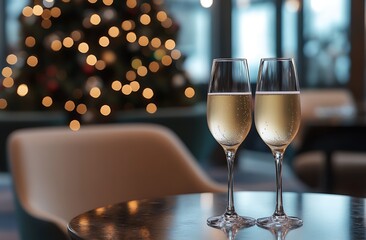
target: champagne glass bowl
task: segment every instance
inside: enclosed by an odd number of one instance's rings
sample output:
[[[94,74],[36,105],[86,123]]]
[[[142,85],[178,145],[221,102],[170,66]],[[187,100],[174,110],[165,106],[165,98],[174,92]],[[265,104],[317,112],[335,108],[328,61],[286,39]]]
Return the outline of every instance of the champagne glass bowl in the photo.
[[[207,120],[210,131],[215,139],[222,147],[225,153],[228,167],[228,199],[225,213],[221,215],[208,218],[206,223],[210,226],[221,229],[230,227],[238,229],[255,225],[255,218],[239,216],[235,211],[233,189],[233,169],[236,152],[238,148],[247,136],[252,124],[252,98],[247,60],[245,59],[222,58],[220,59],[214,59],[212,65],[211,77],[209,85],[207,100]]]
[[[303,224],[302,220],[296,217],[287,216],[283,208],[282,191],[282,167],[283,157],[286,149],[295,137],[299,128],[301,119],[300,98],[300,90],[294,60],[291,58],[265,58],[261,60],[258,75],[255,98],[255,108],[254,113],[257,132],[270,149],[274,157],[276,172],[276,205],[275,210],[272,216],[257,219],[257,225],[267,229],[275,229],[284,228],[291,229],[299,227]]]

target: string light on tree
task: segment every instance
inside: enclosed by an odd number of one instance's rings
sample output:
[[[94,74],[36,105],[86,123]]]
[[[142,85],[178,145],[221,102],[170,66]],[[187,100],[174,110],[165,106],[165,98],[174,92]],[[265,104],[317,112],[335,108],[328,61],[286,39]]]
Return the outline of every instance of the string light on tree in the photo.
[[[2,87],[4,91],[0,91],[0,109],[11,110],[63,110],[70,115],[70,129],[79,130],[81,122],[92,122],[105,121],[116,113],[134,108],[144,108],[148,113],[155,114],[159,107],[188,106],[199,100],[195,90],[182,68],[184,58],[176,46],[176,41],[179,27],[172,17],[164,10],[162,1],[134,0],[121,1],[105,0],[90,0],[86,1],[74,0],[30,0],[28,5],[23,8],[20,18],[21,23],[20,50],[8,54],[6,58],[7,66],[1,69]]]

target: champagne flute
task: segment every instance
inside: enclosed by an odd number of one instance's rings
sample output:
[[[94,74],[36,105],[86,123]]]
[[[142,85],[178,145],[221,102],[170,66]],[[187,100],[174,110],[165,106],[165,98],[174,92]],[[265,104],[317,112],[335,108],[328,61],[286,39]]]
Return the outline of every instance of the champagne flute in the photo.
[[[248,67],[246,59],[221,58],[213,60],[211,76],[208,90],[207,103],[207,119],[209,128],[211,133],[218,143],[223,147],[226,157],[228,168],[228,198],[227,207],[225,213],[221,215],[208,218],[206,223],[210,226],[221,229],[229,227],[233,227],[238,229],[255,225],[255,219],[248,217],[239,216],[235,211],[234,205],[233,184],[233,173],[235,156],[238,148],[247,136],[252,124],[252,99]]]
[[[285,150],[295,137],[299,128],[301,119],[300,98],[300,90],[294,60],[291,58],[265,58],[260,61],[255,99],[255,123],[257,131],[262,139],[268,146],[271,150],[275,160],[276,176],[276,205],[275,210],[272,216],[257,219],[257,225],[267,229],[274,229],[285,228],[292,229],[302,226],[302,220],[296,217],[287,216],[283,208],[282,189],[282,163]]]

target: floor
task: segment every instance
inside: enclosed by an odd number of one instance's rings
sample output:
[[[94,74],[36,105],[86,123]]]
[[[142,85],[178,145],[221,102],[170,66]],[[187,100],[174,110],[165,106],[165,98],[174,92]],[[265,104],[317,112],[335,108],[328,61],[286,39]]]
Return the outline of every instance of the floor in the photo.
[[[246,158],[241,158],[236,165],[234,176],[235,188],[237,190],[242,190],[275,191],[275,176],[273,159],[271,155],[267,154],[252,152],[247,152],[242,155]],[[14,214],[14,207],[11,189],[11,179],[8,173],[0,173],[0,240],[19,240],[19,236],[17,232],[17,226]],[[290,167],[284,164],[283,169],[283,191],[303,192],[308,189],[293,175]],[[213,179],[219,182],[226,183],[227,181],[227,169],[224,163],[222,166],[216,166],[205,170]]]

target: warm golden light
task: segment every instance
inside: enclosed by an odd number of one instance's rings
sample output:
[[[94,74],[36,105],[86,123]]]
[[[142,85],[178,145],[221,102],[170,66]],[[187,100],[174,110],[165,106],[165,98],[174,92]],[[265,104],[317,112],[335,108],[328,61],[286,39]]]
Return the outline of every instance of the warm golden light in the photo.
[[[108,32],[109,36],[113,37],[114,38],[119,36],[120,32],[120,30],[115,26],[111,26],[113,27],[109,28]]]
[[[146,76],[148,72],[147,68],[144,66],[140,66],[137,70],[137,74],[142,77]]]
[[[55,7],[51,9],[51,13],[52,17],[57,18],[61,15],[61,9],[57,7]]]
[[[149,66],[149,70],[152,72],[157,72],[158,71],[160,67],[159,68],[159,63],[155,61],[154,61],[150,63]]]
[[[79,44],[78,47],[79,52],[83,53],[87,53],[89,50],[89,45],[85,42],[83,42]]]
[[[181,56],[181,52],[178,50],[176,49],[171,52],[171,56],[174,60],[178,60]]]
[[[128,207],[129,214],[133,215],[137,213],[138,211],[139,206],[137,201],[130,201],[127,203]]]
[[[130,95],[132,91],[132,89],[130,85],[128,84],[124,85],[123,84],[122,90],[121,88],[122,93],[126,95]]]
[[[172,59],[169,55],[165,55],[161,60],[161,61],[164,66],[168,66],[171,65],[172,61]]]
[[[42,18],[45,20],[49,20],[52,16],[51,15],[51,11],[48,9],[44,9],[42,14]]]
[[[153,103],[149,103],[146,107],[146,111],[151,114],[155,113],[157,110],[157,106]]]
[[[102,54],[102,58],[107,64],[111,64],[115,62],[117,58],[117,57],[114,51],[108,50],[106,52],[105,50]]]
[[[22,12],[23,16],[27,17],[31,17],[33,14],[33,9],[29,6],[27,6],[23,8]]]
[[[126,36],[126,40],[131,43],[135,42],[137,38],[136,34],[133,32],[129,32]]]
[[[74,30],[76,31],[71,32],[71,38],[75,41],[79,41],[80,40],[82,36],[80,31]]]
[[[120,91],[122,87],[122,83],[120,81],[116,80],[112,82],[111,87],[114,91]]]
[[[113,4],[113,0],[103,0],[104,5],[109,6],[111,6]]]
[[[136,58],[132,60],[131,64],[132,68],[137,69],[141,66],[142,66],[142,61],[140,59]]]
[[[33,14],[36,16],[41,16],[43,12],[43,10],[42,6],[38,5],[35,5],[33,8]]]
[[[143,13],[147,13],[151,11],[151,5],[148,3],[143,3],[141,6],[141,10]]]
[[[165,28],[170,28],[171,27],[173,23],[171,19],[169,18],[167,19],[163,22],[162,21],[162,26]]]
[[[52,41],[51,45],[51,49],[54,51],[60,51],[62,47],[62,42],[59,40],[55,40],[53,41]]]
[[[161,40],[158,38],[153,38],[150,43],[152,47],[157,48],[159,48],[161,45]]]
[[[8,105],[6,99],[2,98],[0,98],[0,109],[6,109],[7,105]]]
[[[159,60],[163,59],[161,58],[166,55],[166,53],[163,49],[159,49],[155,51],[154,54],[155,59]]]
[[[27,64],[31,67],[33,67],[37,66],[38,62],[38,58],[37,57],[32,55],[33,56],[29,56],[27,59]]]
[[[106,67],[106,62],[102,60],[98,60],[95,65],[95,68],[100,71],[104,70]]]
[[[100,207],[96,209],[95,208],[96,215],[100,216],[104,214],[106,210],[106,208],[104,207]]]
[[[88,0],[89,3],[93,4],[97,2],[97,0]]]
[[[6,59],[6,62],[11,65],[15,65],[17,63],[18,59],[16,55],[14,54],[9,54]]]
[[[134,8],[138,5],[137,4],[136,0],[127,0],[126,5],[126,6],[130,8]]]
[[[147,37],[145,36],[141,36],[138,41],[139,45],[142,46],[147,46],[149,43],[149,41]]]
[[[154,95],[154,93],[152,89],[150,88],[145,88],[142,93],[143,97],[147,99],[151,99]]]
[[[86,63],[91,66],[93,66],[97,63],[97,59],[95,55],[89,54],[91,55],[88,55],[86,59]]]
[[[96,98],[100,97],[101,93],[101,92],[100,88],[96,87],[93,87],[91,88],[89,93],[91,97]]]
[[[46,19],[47,20],[42,20],[41,25],[44,29],[48,29],[52,26],[52,22],[50,20]]]
[[[147,227],[143,227],[139,229],[139,233],[143,238],[144,239],[151,239],[151,235],[150,231]]]
[[[126,75],[126,79],[130,81],[134,81],[135,80],[137,76],[135,72],[132,70],[131,70],[127,72]]]
[[[42,105],[46,107],[50,107],[53,103],[53,101],[51,97],[49,96],[45,96],[42,100]]]
[[[25,45],[28,47],[34,47],[36,43],[36,39],[32,36],[27,36],[29,37],[26,37],[25,41]]]
[[[160,11],[157,13],[157,17],[158,21],[163,22],[167,20],[167,16],[166,12],[162,11]]]
[[[13,72],[11,68],[9,67],[4,67],[2,70],[2,76],[6,78],[6,77],[10,77],[11,76]]]
[[[104,116],[106,116],[110,115],[111,111],[111,110],[110,106],[107,105],[103,105],[100,109],[100,113]]]
[[[70,112],[74,110],[75,108],[75,104],[72,100],[68,100],[64,105],[65,110]]]
[[[148,14],[144,14],[140,16],[140,22],[144,25],[148,25],[151,21],[151,19],[149,15]]]
[[[131,88],[133,92],[137,92],[140,88],[140,86],[139,82],[135,81],[132,81],[130,84]]]
[[[189,98],[193,98],[195,95],[195,91],[192,87],[188,87],[184,90],[186,91],[184,92],[186,97]]]
[[[65,39],[64,37],[63,43],[64,47],[69,48],[71,48],[74,44],[74,40],[70,37],[66,37]]]
[[[17,94],[22,97],[27,95],[28,93],[28,86],[26,84],[22,84],[18,86],[17,90]]]
[[[93,25],[99,25],[101,21],[101,17],[97,14],[92,14],[90,18],[90,23]]]
[[[176,44],[174,40],[172,39],[168,39],[165,43],[165,47],[169,50],[173,50],[175,48]]]
[[[110,44],[109,38],[105,36],[103,36],[99,39],[99,43],[101,45],[99,46],[106,47]]]
[[[87,106],[84,104],[79,104],[76,109],[77,112],[82,115],[86,113],[87,111]]]
[[[77,120],[72,120],[69,124],[69,128],[74,131],[78,131],[80,129],[80,125],[81,126],[79,121]]]
[[[135,26],[135,23],[131,20],[126,20],[122,22],[121,26],[123,30],[128,31],[133,30]]]
[[[10,77],[6,77],[8,78],[4,78],[2,84],[5,88],[10,88],[14,86],[14,79]]]

